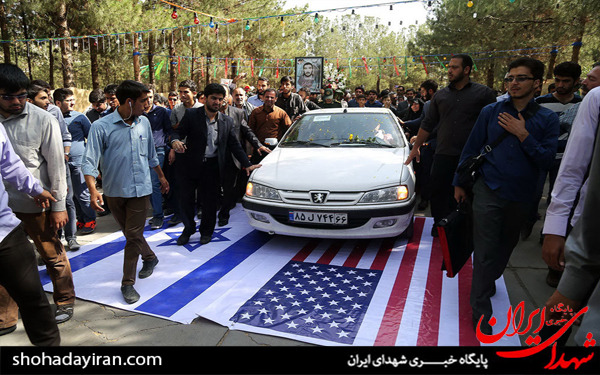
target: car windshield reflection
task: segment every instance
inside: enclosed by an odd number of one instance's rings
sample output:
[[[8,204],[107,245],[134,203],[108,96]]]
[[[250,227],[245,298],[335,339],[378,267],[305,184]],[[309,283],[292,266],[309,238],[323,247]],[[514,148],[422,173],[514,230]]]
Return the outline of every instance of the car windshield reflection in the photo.
[[[404,147],[403,138],[396,123],[390,114],[382,113],[322,113],[320,114],[306,114],[297,122],[293,126],[280,143],[279,147],[387,147],[391,148]]]

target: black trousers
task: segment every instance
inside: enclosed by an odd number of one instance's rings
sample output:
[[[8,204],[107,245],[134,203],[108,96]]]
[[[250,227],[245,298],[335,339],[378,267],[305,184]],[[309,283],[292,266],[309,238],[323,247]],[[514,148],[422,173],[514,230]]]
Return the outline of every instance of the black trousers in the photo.
[[[237,203],[238,197],[238,190],[236,189],[238,177],[240,171],[234,164],[226,166],[224,173],[221,180],[222,184],[223,195],[221,203],[221,207],[218,214],[218,219],[230,219],[229,211],[234,208]]]
[[[202,217],[199,229],[201,235],[212,235],[216,225],[217,211],[220,193],[220,182],[218,157],[208,158],[193,170],[185,169],[179,166],[177,178],[179,182],[180,193],[179,197],[180,205],[181,219],[184,225],[184,234],[191,235],[196,231],[195,217],[196,213],[196,188],[199,192],[200,202],[202,209]]]
[[[431,208],[431,213],[436,223],[456,209],[456,202],[454,198],[454,189],[452,182],[459,160],[460,156],[440,155],[436,154],[433,158],[430,177],[431,191],[431,196],[430,200]]]
[[[14,300],[19,307],[25,330],[32,344],[39,346],[58,346],[60,342],[60,335],[52,309],[42,287],[38,271],[36,259],[33,249],[21,225],[20,225],[0,242],[0,283]]]

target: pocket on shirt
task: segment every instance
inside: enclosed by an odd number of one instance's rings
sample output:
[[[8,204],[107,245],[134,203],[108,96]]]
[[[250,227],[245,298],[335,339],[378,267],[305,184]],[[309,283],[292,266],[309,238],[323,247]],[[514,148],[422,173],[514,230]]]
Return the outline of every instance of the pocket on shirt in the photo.
[[[148,139],[146,138],[140,138],[140,155],[143,156],[147,156],[148,154]]]

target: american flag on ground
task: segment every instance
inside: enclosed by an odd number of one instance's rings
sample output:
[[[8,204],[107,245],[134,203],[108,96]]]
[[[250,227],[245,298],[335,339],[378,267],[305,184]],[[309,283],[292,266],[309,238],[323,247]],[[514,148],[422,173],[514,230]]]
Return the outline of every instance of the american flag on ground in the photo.
[[[119,232],[82,248],[77,254],[70,253],[77,297],[187,324],[200,315],[232,329],[284,337],[322,345],[392,346],[397,345],[455,346],[479,345],[472,328],[469,298],[471,264],[467,264],[455,279],[446,278],[440,269],[442,260],[440,243],[429,235],[433,219],[415,218],[415,234],[411,242],[397,239],[362,240],[325,240],[269,235],[255,231],[248,225],[243,210],[239,207],[232,212],[229,226],[217,229],[211,243],[199,246],[199,235],[193,236],[187,246],[176,246],[175,242],[182,230],[181,226],[145,232],[148,242],[161,260],[152,276],[135,284],[142,298],[134,305],[125,304],[120,293],[124,239]],[[492,300],[499,332],[505,325],[506,313],[510,305],[503,279],[498,279],[497,293]],[[497,345],[520,345],[518,337],[504,337]],[[42,269],[40,275],[47,291],[53,287]]]

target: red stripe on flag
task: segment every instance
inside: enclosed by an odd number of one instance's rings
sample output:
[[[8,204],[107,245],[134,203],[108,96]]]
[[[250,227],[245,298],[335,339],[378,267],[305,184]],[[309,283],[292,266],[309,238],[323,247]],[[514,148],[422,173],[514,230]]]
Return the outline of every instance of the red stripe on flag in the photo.
[[[316,247],[319,244],[320,240],[318,239],[312,239],[292,258],[292,262],[293,261],[303,262],[310,254]]]
[[[467,261],[458,274],[459,292],[458,296],[459,298],[459,346],[479,346],[480,344],[476,337],[472,322],[472,309],[470,305],[470,296],[472,276],[472,261],[470,256]]]
[[[352,251],[347,259],[343,265],[345,267],[349,267],[356,268],[366,249],[369,241],[367,240],[359,240],[354,247]]]
[[[387,238],[384,239],[376,256],[370,268],[370,269],[374,270],[378,270],[382,271],[386,264],[392,251],[395,240],[395,238]]]
[[[443,273],[441,270],[442,254],[441,244],[439,238],[433,238],[432,247],[427,278],[426,289],[423,302],[417,346],[438,346],[441,299],[442,295]]]
[[[404,253],[392,291],[374,344],[376,346],[394,346],[402,317],[408,291],[413,272],[418,249],[423,231],[425,219],[420,217],[415,219],[413,240],[406,245]]]
[[[330,263],[337,254],[344,242],[343,240],[335,240],[329,247],[326,251],[319,259],[316,263],[321,264],[330,264]]]

